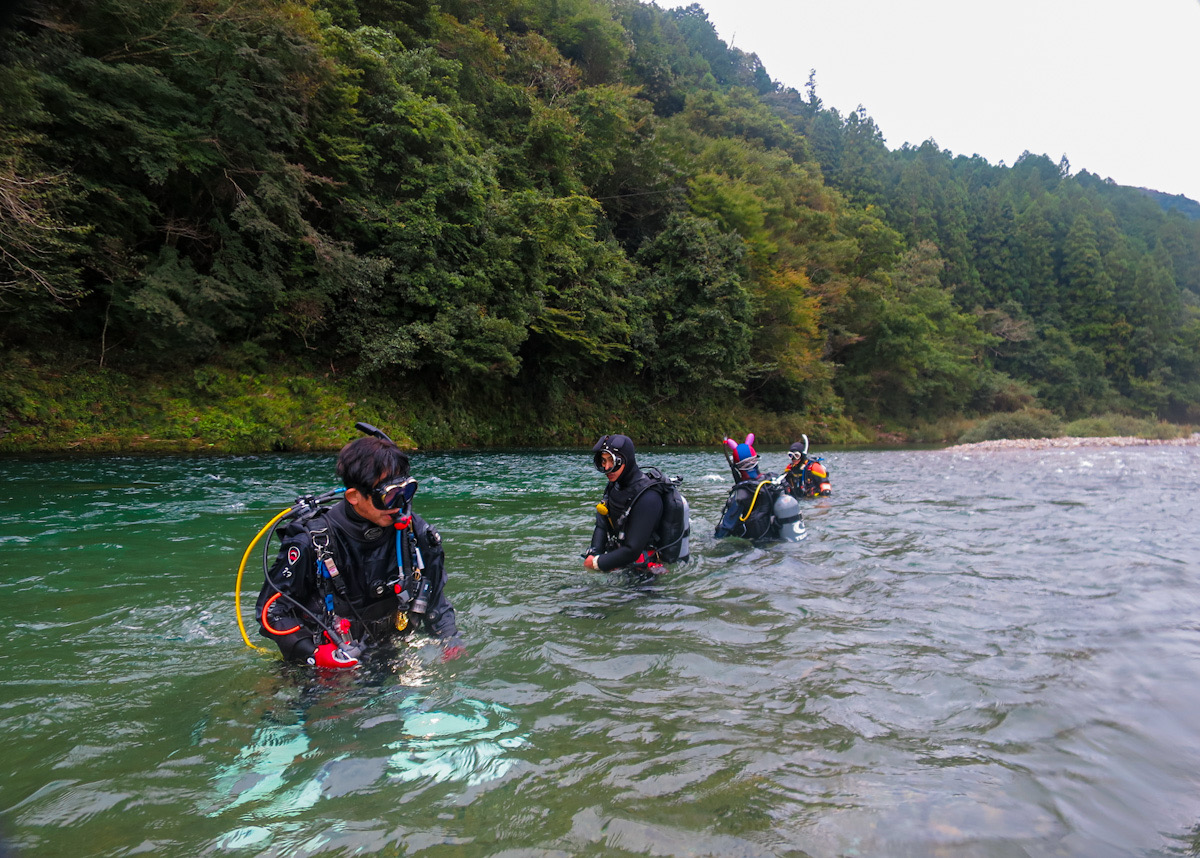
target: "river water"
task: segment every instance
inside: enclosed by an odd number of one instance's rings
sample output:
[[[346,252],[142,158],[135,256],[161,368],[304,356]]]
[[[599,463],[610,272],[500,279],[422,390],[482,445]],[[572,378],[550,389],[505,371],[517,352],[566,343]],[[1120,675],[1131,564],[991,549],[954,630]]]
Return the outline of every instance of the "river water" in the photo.
[[[711,538],[729,479],[719,451],[643,450],[638,460],[683,477],[693,512],[692,562],[652,581],[583,571],[580,560],[602,483],[586,452],[536,451],[416,455],[417,510],[443,531],[454,602],[470,655],[444,664],[428,641],[414,641],[393,659],[335,677],[316,676],[244,643],[235,617],[235,575],[246,544],[294,497],[334,486],[332,456],[0,460],[0,568],[6,590],[0,680],[0,828],[18,856],[1049,856],[1188,856],[1200,850],[1200,447],[1141,447],[1028,451],[828,451],[834,496],[805,505],[806,541],[762,546]],[[242,586],[242,613],[257,645],[249,614],[262,572],[257,551]]]

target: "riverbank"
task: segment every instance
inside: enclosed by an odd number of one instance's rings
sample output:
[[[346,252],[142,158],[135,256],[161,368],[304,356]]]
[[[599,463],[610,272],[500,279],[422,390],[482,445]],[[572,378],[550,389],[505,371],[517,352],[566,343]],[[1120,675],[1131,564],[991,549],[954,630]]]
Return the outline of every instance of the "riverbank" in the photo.
[[[716,446],[724,436],[739,437],[753,431],[762,447],[785,446],[805,434],[816,447],[943,445],[984,429],[994,435],[1067,433],[1067,437],[994,441],[958,445],[949,449],[1027,449],[1039,446],[1123,446],[1162,442],[1152,439],[1184,434],[1194,429],[1115,415],[1088,418],[1064,425],[1047,413],[1023,422],[1003,413],[981,421],[960,416],[914,425],[864,425],[828,406],[788,413],[755,410],[734,399],[687,400],[654,398],[636,386],[605,385],[593,392],[456,384],[431,389],[415,384],[386,388],[344,375],[266,366],[243,370],[209,365],[173,373],[133,374],[96,367],[44,368],[12,355],[0,369],[0,455],[227,454],[335,451],[355,436],[354,423],[364,421],[380,427],[406,449],[425,450],[590,446],[599,435],[619,431],[634,438],[639,446]],[[1174,444],[1197,444],[1194,435],[1165,441]]]
[[[870,444],[876,435],[840,413],[775,413],[758,411],[726,398],[703,401],[654,400],[643,390],[610,386],[595,392],[456,384],[431,389],[416,383],[389,387],[342,375],[263,367],[253,371],[207,366],[173,374],[137,375],[93,367],[51,370],[14,360],[0,368],[0,455],[221,454],[335,451],[357,435],[354,424],[359,420],[378,426],[406,449],[421,450],[591,446],[597,436],[618,431],[632,436],[640,446],[716,446],[723,437],[755,432],[764,444],[787,444],[805,434],[818,446]]]
[[[1104,447],[1160,446],[1200,446],[1200,431],[1185,437],[1166,439],[1151,439],[1127,436],[1105,437],[1070,437],[1027,439],[1002,439],[955,445],[946,448],[941,452],[959,452],[997,450],[1029,450]]]

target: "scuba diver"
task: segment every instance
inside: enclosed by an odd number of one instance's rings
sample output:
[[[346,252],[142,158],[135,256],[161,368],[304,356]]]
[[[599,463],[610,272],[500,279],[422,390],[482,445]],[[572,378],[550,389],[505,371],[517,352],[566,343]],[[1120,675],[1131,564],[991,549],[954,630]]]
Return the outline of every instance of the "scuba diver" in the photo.
[[[831,484],[828,472],[820,457],[808,457],[809,442],[807,436],[802,434],[802,440],[792,444],[788,452],[789,462],[783,476],[783,486],[788,493],[797,498],[825,497],[831,495]]]
[[[274,641],[286,660],[326,668],[354,668],[365,650],[419,625],[444,643],[443,660],[450,660],[466,653],[459,640],[454,609],[446,595],[446,576],[440,536],[435,528],[410,511],[417,484],[410,475],[408,457],[383,432],[360,422],[357,428],[371,436],[356,439],[342,448],[337,458],[337,472],[346,488],[319,498],[300,499],[282,530],[282,543],[260,591],[255,609],[262,635]],[[320,506],[338,494],[343,496],[332,506]]]
[[[778,476],[772,473],[760,473],[757,453],[753,447],[755,436],[751,432],[740,444],[729,438],[724,439],[723,449],[735,480],[714,535],[717,539],[732,536],[755,540],[801,541],[806,534],[798,502],[785,491]]]
[[[666,478],[655,468],[640,469],[636,463],[634,443],[628,436],[604,435],[593,447],[593,464],[608,480],[602,500],[596,507],[596,519],[590,547],[584,556],[584,568],[594,571],[608,571],[627,566],[654,574],[666,571],[665,564],[686,561],[689,553],[690,515],[688,504],[678,487],[683,479],[679,477]]]

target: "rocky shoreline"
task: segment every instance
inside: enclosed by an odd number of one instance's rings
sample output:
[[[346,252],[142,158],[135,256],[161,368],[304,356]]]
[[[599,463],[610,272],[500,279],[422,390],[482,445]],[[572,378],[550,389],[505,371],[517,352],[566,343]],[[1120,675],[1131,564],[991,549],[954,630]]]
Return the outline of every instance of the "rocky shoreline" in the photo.
[[[1036,450],[1060,448],[1115,447],[1140,446],[1200,446],[1200,433],[1194,433],[1190,436],[1171,439],[1150,439],[1135,437],[1070,437],[1027,439],[1006,439],[956,445],[943,449],[952,452],[995,450]]]

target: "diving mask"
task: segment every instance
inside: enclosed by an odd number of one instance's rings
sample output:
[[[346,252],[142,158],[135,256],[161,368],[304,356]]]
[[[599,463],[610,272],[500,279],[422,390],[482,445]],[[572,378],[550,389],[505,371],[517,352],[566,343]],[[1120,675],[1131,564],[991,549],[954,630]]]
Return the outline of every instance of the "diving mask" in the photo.
[[[386,479],[378,486],[371,490],[370,495],[373,507],[380,510],[397,510],[406,507],[411,501],[418,487],[417,481],[410,476],[399,480]]]
[[[619,451],[604,444],[601,449],[594,454],[594,465],[597,470],[607,475],[620,468],[625,464],[624,460]],[[606,465],[606,455],[609,460]]]

